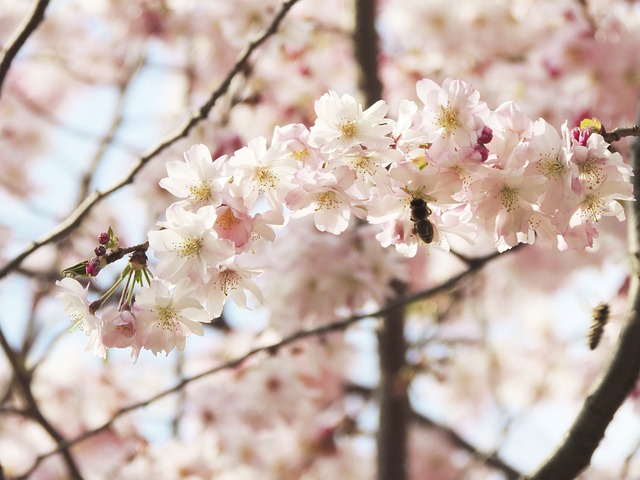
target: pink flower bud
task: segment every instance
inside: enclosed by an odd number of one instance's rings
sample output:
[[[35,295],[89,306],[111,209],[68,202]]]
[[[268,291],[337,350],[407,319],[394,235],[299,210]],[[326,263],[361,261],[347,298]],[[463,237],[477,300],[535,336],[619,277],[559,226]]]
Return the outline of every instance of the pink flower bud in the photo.
[[[493,138],[493,133],[490,127],[484,126],[484,127],[477,141],[480,144],[484,145],[488,143],[490,143]]]
[[[106,249],[102,244],[94,249],[94,254],[99,257],[100,256],[102,256],[106,254]]]
[[[86,273],[91,276],[97,276],[100,270],[100,261],[98,257],[95,257],[89,261],[86,267]]]
[[[109,241],[110,240],[110,236],[108,233],[104,232],[102,232],[98,237],[98,243],[102,245],[106,245]]]
[[[489,149],[483,144],[479,143],[474,146],[474,150],[476,153],[480,155],[480,160],[481,162],[485,162],[488,158],[489,154]]]
[[[579,137],[578,141],[581,146],[586,146],[589,138],[591,134],[591,131],[587,129],[580,131]]]
[[[571,131],[571,135],[574,140],[579,141],[580,133],[580,128],[578,127],[574,127]]]

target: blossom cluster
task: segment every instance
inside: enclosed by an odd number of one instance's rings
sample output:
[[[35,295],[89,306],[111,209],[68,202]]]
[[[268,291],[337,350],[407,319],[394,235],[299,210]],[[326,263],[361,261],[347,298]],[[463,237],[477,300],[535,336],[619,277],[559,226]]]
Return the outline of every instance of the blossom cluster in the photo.
[[[188,150],[183,161],[170,161],[160,185],[177,199],[166,211],[166,219],[158,223],[159,230],[149,232],[149,246],[158,261],[155,278],[138,292],[134,301],[115,310],[107,308],[99,319],[88,305],[85,290],[68,278],[60,283],[66,290],[67,311],[82,321],[96,352],[103,354],[106,347],[131,347],[135,357],[141,348],[157,352],[184,348],[185,336],[203,333],[202,324],[220,315],[229,297],[241,307],[248,307],[248,292],[260,303],[264,297],[254,279],[262,270],[251,262],[268,242],[277,241],[277,229],[300,217],[311,216],[318,231],[339,235],[358,222],[377,226],[377,239],[383,247],[393,246],[402,256],[413,257],[424,242],[416,232],[411,201],[419,199],[428,205],[426,221],[433,227],[433,248],[448,250],[453,235],[472,243],[479,237],[490,235],[499,251],[537,240],[547,246],[562,249],[582,249],[592,246],[597,234],[595,225],[604,215],[625,219],[620,200],[632,200],[631,170],[619,153],[614,153],[596,128],[569,128],[566,123],[559,132],[543,119],[530,120],[514,102],[507,102],[492,111],[472,86],[460,80],[446,79],[441,86],[425,78],[416,83],[418,101],[402,100],[397,120],[387,117],[388,105],[382,100],[365,109],[351,96],[330,91],[315,102],[316,121],[310,128],[298,123],[275,128],[271,141],[259,136],[232,154],[213,159],[207,147],[198,143]]]

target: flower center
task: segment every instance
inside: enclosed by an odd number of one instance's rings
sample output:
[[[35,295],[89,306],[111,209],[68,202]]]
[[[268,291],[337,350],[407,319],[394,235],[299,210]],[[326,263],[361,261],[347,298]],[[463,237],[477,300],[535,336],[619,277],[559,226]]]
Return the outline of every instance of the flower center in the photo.
[[[339,127],[341,131],[345,137],[350,138],[355,136],[357,132],[357,125],[356,123],[351,121],[352,122],[346,122],[339,125]]]
[[[225,230],[230,230],[241,221],[233,214],[232,209],[227,209],[224,214],[220,215],[217,219],[215,223],[220,227]]]
[[[177,313],[172,306],[166,306],[158,309],[158,318],[160,322],[162,328],[166,330],[176,330],[178,321],[177,320]]]
[[[239,284],[239,276],[236,271],[230,270],[226,270],[220,274],[218,281],[219,285],[225,296],[228,296],[230,292],[238,288]]]
[[[295,151],[295,150],[291,152],[291,155],[293,159],[299,162],[304,163],[304,160],[308,157],[309,153],[307,149],[306,148],[300,151]]]
[[[500,193],[500,198],[502,205],[509,213],[516,208],[518,204],[518,190],[510,187],[505,186]]]
[[[367,174],[371,176],[375,174],[375,164],[369,156],[361,155],[362,156],[355,157],[352,163],[356,171],[359,173]]]
[[[583,163],[578,165],[579,173],[579,177],[581,181],[583,181],[588,189],[593,189],[597,187],[603,180],[603,175],[601,166],[597,164],[595,159],[588,159]]]
[[[562,177],[566,170],[565,166],[560,160],[559,156],[557,155],[553,157],[548,156],[545,158],[540,160],[537,167],[540,172],[548,178],[552,179],[557,180]]]
[[[205,201],[209,199],[211,195],[211,184],[209,180],[203,180],[198,184],[190,187],[189,192],[192,199],[196,201]]]
[[[438,126],[444,129],[446,133],[451,134],[453,131],[461,126],[457,111],[453,108],[452,108],[448,102],[446,109],[445,107],[441,107],[441,111],[438,117]]]
[[[202,238],[188,238],[190,239],[185,239],[182,243],[178,244],[176,249],[179,256],[184,257],[190,258],[199,255],[201,251],[202,247]]]
[[[276,188],[277,175],[275,175],[271,169],[267,167],[259,167],[255,173],[254,178],[258,185],[261,190],[272,190]]]
[[[317,211],[323,209],[332,209],[337,208],[340,202],[338,197],[335,192],[331,191],[319,192],[321,193],[316,194],[315,199],[316,206],[315,210]]]
[[[596,223],[600,218],[602,214],[608,211],[608,207],[606,203],[598,196],[594,195],[588,195],[582,203],[581,208],[581,216],[585,218],[589,218]]]

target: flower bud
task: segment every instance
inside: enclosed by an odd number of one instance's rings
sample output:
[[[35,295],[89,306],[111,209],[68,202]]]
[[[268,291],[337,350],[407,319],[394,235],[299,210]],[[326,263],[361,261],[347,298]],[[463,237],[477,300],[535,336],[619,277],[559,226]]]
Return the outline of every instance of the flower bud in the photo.
[[[480,160],[481,162],[485,162],[488,158],[489,154],[489,149],[483,144],[479,143],[474,146],[474,151],[480,155]]]
[[[94,254],[99,257],[105,255],[106,253],[106,249],[103,244],[94,249]]]
[[[147,263],[147,256],[143,250],[137,250],[132,253],[130,260],[130,265],[133,270],[139,270],[142,268],[146,267]]]
[[[94,257],[87,263],[86,268],[86,273],[91,276],[97,276],[99,272],[101,267],[100,263],[100,259],[98,257]]]
[[[110,241],[110,237],[109,233],[105,232],[102,232],[98,237],[98,243],[102,244],[100,245],[105,245]]]
[[[484,126],[484,127],[477,141],[480,144],[484,145],[491,142],[493,138],[493,133],[490,127]]]

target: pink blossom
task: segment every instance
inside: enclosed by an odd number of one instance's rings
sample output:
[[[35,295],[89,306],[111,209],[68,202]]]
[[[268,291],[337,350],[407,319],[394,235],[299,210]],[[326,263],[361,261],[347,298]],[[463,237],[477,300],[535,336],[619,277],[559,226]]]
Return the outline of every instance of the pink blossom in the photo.
[[[357,200],[347,193],[347,189],[354,183],[356,175],[354,171],[343,165],[332,172],[300,172],[296,180],[299,186],[295,188],[287,195],[286,200],[287,207],[295,211],[294,216],[298,217],[313,213],[316,226],[320,231],[326,231],[337,235],[343,232],[348,227],[352,211],[361,217],[364,213],[364,209],[357,204]]]
[[[148,232],[150,247],[154,250],[154,254],[160,261],[158,268],[158,276],[168,280],[178,280],[187,276],[195,281],[202,282],[207,281],[209,277],[208,269],[231,257],[235,254],[235,248],[230,240],[219,238],[216,231],[213,227],[217,218],[215,210],[212,206],[201,207],[197,212],[191,212],[186,210],[178,204],[174,204],[166,210],[167,221],[157,223],[164,229]]]
[[[233,195],[243,198],[247,209],[251,209],[260,197],[264,197],[272,210],[281,210],[285,195],[292,189],[291,179],[297,168],[297,163],[291,156],[286,154],[284,150],[284,145],[275,144],[268,148],[265,137],[258,137],[249,141],[248,145],[235,152],[229,161],[229,166],[233,175],[233,183],[237,188]]]
[[[184,206],[199,207],[206,205],[218,206],[224,197],[223,192],[228,179],[220,173],[228,157],[221,157],[214,161],[206,145],[198,144],[192,146],[184,155],[184,161],[167,162],[166,167],[169,176],[160,180],[160,185],[176,197],[186,199],[179,203]]]
[[[393,142],[389,136],[393,128],[393,121],[385,117],[388,110],[386,103],[380,100],[364,111],[354,98],[347,94],[338,97],[337,92],[330,91],[315,102],[315,111],[318,118],[310,130],[310,143],[325,152],[341,152],[355,146],[360,145],[370,150],[386,149]]]
[[[424,109],[417,112],[417,117],[415,136],[425,142],[431,143],[431,155],[435,156],[444,151],[458,147],[473,146],[483,131],[489,112],[487,105],[480,100],[479,92],[470,85],[462,81],[446,78],[441,87],[429,79],[424,79],[417,82],[416,87],[418,96],[424,105]]]
[[[218,317],[222,312],[224,305],[229,298],[232,298],[237,305],[243,308],[247,308],[247,300],[246,291],[250,291],[260,304],[264,301],[262,293],[252,278],[262,273],[260,269],[242,266],[235,263],[228,262],[219,266],[204,290],[204,295],[206,298],[206,309],[212,317]]]
[[[154,279],[149,287],[142,287],[136,296],[136,331],[141,347],[152,351],[156,355],[163,350],[167,354],[175,348],[181,351],[184,350],[186,337],[194,334],[202,336],[204,332],[202,324],[210,322],[212,317],[204,310],[200,302],[195,297],[195,285],[187,278],[182,278],[173,288],[167,283],[158,279]]]
[[[140,344],[136,329],[136,318],[133,312],[129,310],[119,310],[114,306],[108,306],[102,313],[102,323],[101,340],[103,345],[107,348],[124,348],[131,347],[131,354],[132,358],[137,359],[140,349]]]

